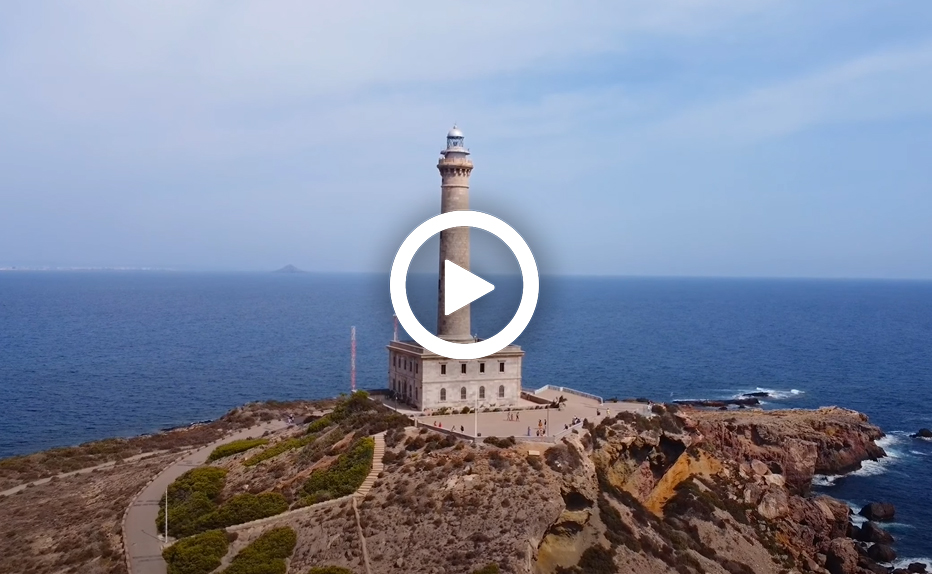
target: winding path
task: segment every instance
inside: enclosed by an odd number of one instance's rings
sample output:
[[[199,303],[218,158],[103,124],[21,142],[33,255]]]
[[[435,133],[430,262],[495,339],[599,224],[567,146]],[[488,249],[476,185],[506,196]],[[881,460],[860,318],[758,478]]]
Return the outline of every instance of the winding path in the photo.
[[[276,420],[228,435],[178,459],[156,476],[134,499],[125,513],[122,526],[124,547],[129,574],[164,574],[168,571],[161,555],[162,543],[157,533],[155,524],[159,508],[159,502],[167,487],[186,471],[205,464],[210,453],[219,445],[236,440],[260,436],[266,431],[275,431],[285,428],[288,424]]]

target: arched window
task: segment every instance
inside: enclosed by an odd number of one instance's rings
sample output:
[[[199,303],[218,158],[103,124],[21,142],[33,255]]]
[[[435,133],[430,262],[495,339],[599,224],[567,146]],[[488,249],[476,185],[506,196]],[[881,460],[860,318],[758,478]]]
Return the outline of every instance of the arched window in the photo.
[[[479,391],[479,397],[480,399],[484,399],[485,397],[485,390],[484,386],[480,386]]]
[[[440,391],[440,399],[441,401],[445,401],[446,399],[446,392],[445,388],[442,388]]]
[[[504,398],[505,396],[505,387],[502,385],[500,385],[498,394],[499,398]]]
[[[462,387],[461,390],[461,400],[466,400],[467,396],[467,391],[465,387]]]

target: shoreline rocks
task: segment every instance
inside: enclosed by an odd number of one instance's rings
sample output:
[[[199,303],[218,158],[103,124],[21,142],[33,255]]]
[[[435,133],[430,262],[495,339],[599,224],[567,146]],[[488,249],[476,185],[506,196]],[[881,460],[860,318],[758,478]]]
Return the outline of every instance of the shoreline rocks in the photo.
[[[893,504],[881,502],[872,502],[862,508],[858,514],[865,517],[870,521],[879,522],[887,522],[892,521],[895,516],[895,508]]]
[[[756,398],[751,397],[749,398],[728,399],[714,400],[676,400],[672,402],[677,405],[707,408],[720,408],[732,406],[744,407],[760,405],[760,400]]]
[[[932,439],[932,430],[927,428],[923,428],[915,433],[911,434],[911,438]]]

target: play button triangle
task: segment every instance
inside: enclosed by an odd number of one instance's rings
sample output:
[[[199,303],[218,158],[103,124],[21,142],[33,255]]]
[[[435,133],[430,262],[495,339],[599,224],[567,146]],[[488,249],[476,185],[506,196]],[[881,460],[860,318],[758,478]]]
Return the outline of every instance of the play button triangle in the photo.
[[[488,282],[450,261],[445,259],[444,266],[444,314],[448,315],[467,305],[494,290],[494,285]]]

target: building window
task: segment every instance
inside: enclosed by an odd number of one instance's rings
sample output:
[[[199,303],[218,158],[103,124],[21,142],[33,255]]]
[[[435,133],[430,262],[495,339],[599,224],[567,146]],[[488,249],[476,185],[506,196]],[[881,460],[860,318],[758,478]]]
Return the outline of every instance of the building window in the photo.
[[[479,398],[481,399],[485,399],[485,390],[484,386],[480,386],[479,391]]]
[[[462,387],[461,390],[460,394],[461,396],[461,400],[466,400],[467,396],[467,391],[465,387]]]
[[[461,372],[462,374],[466,374],[467,372],[467,366],[464,362],[462,365],[461,363]]]
[[[485,363],[480,362],[479,365],[479,372],[480,374],[485,372]]]
[[[397,356],[393,354],[392,356],[393,362],[393,367],[397,367]]]
[[[505,364],[504,362],[500,362],[499,365],[499,371],[500,373],[504,373],[505,371]]]
[[[419,364],[417,363],[415,363],[415,374],[417,374],[419,369]]]
[[[440,391],[440,400],[442,401],[446,401],[446,391],[443,387]]]
[[[442,375],[446,375],[446,366],[445,364],[441,364],[440,367],[440,374]]]
[[[502,385],[500,385],[498,394],[499,398],[504,398],[505,396],[505,387]]]

